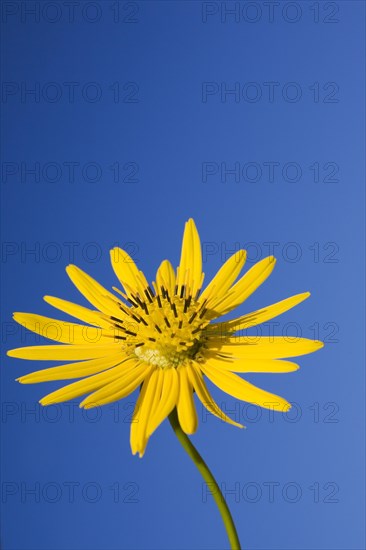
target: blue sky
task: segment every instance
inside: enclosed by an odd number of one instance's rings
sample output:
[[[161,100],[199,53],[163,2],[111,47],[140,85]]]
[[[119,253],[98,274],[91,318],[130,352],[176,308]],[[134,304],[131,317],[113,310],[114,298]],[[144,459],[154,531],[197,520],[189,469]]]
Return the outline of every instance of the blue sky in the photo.
[[[55,313],[42,299],[46,293],[85,304],[64,271],[73,262],[110,288],[115,283],[108,252],[116,244],[126,248],[150,279],[164,257],[177,264],[184,222],[193,216],[201,233],[207,281],[238,246],[248,248],[248,265],[273,252],[278,263],[270,279],[237,311],[242,314],[302,291],[312,291],[310,300],[261,329],[263,334],[297,334],[326,341],[323,351],[300,359],[301,370],[284,376],[252,375],[250,380],[294,403],[291,415],[270,415],[212,390],[219,403],[248,426],[241,432],[198,410],[201,424],[193,440],[212,468],[230,504],[244,548],[256,550],[361,550],[364,546],[364,260],[364,3],[360,2],[246,2],[79,2],[73,9],[62,2],[5,2],[2,6],[2,244],[3,292],[2,337],[4,349],[35,343],[35,337],[12,324],[12,311],[29,311],[51,316]],[[41,410],[36,402],[59,383],[20,387],[13,379],[38,367],[2,356],[2,505],[4,550],[227,549],[226,536],[212,499],[165,421],[151,440],[144,459],[132,457],[129,447],[130,414],[137,395],[95,413],[82,414],[75,403]]]

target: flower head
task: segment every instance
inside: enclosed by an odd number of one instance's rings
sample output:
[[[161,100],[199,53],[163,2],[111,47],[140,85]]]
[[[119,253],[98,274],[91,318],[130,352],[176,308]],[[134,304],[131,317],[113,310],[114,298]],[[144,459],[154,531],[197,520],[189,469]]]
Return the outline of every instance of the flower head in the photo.
[[[262,323],[290,309],[307,298],[309,293],[298,294],[267,307],[226,322],[214,322],[217,318],[230,312],[250,296],[270,275],[276,263],[271,255],[257,263],[238,279],[246,259],[246,252],[242,249],[230,257],[203,291],[202,257],[200,239],[192,218],[185,225],[180,263],[176,273],[168,259],[162,262],[151,286],[128,254],[119,248],[111,250],[111,264],[124,290],[113,287],[115,295],[74,265],[67,266],[67,273],[74,284],[95,309],[90,309],[58,298],[46,296],[44,300],[54,307],[87,324],[78,324],[27,313],[14,313],[14,319],[23,326],[47,338],[63,344],[19,348],[7,352],[12,357],[34,360],[72,361],[67,364],[41,370],[18,378],[20,383],[33,383],[58,380],[81,379],[47,395],[39,401],[43,406],[85,396],[79,407],[90,408],[116,401],[125,397],[141,386],[131,426],[131,452],[143,455],[149,438],[165,418],[176,408],[181,427],[189,435],[196,431],[198,422],[194,399],[194,392],[209,411],[226,422],[243,427],[225,415],[215,402],[206,385],[205,377],[231,396],[272,410],[287,411],[291,405],[284,399],[255,386],[234,373],[282,373],[298,370],[297,364],[283,359],[308,354],[322,347],[322,342],[300,338],[235,336],[236,332]]]

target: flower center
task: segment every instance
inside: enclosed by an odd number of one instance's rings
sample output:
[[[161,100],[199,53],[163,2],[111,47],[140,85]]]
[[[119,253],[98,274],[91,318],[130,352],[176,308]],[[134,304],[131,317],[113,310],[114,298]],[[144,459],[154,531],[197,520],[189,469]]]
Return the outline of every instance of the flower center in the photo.
[[[139,359],[162,368],[175,368],[193,359],[197,356],[202,344],[198,340],[190,347],[184,351],[177,351],[173,346],[162,346],[154,348],[142,346],[135,348],[134,352]]]
[[[130,294],[126,297],[133,307],[128,308],[120,303],[120,308],[124,315],[121,319],[113,318],[114,325],[118,332],[117,338],[121,340],[125,352],[136,355],[139,359],[162,368],[175,368],[194,359],[199,361],[200,351],[205,342],[205,329],[209,323],[209,313],[205,307],[205,300],[201,301],[194,299],[191,295],[185,296],[184,286],[179,293],[173,292],[169,293],[167,289],[162,287],[161,292],[154,294],[150,288],[146,289],[144,300],[140,293],[138,296]]]

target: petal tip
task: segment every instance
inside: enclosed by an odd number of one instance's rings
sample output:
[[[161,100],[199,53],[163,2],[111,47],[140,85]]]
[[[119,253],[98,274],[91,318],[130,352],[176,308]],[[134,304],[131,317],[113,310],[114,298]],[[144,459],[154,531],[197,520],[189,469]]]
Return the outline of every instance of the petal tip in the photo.
[[[87,410],[94,408],[99,406],[98,403],[94,402],[88,402],[85,400],[79,404],[79,408]]]
[[[67,274],[71,277],[71,274],[76,272],[78,269],[76,265],[72,264],[68,264],[65,269]]]
[[[17,378],[14,380],[21,384],[30,384],[34,383],[34,380],[30,379],[29,378],[30,375],[26,375]]]
[[[110,253],[111,257],[113,257],[117,254],[124,253],[124,251],[119,247],[117,246],[110,249]]]
[[[138,449],[137,445],[132,443],[130,443],[131,447],[131,452],[133,456],[139,455],[137,456],[141,459],[144,455],[145,451],[145,449]]]

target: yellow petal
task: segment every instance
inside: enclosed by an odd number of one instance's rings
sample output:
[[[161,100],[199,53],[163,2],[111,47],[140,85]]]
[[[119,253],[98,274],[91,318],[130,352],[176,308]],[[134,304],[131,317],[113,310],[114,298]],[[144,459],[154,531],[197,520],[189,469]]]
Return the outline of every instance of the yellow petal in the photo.
[[[142,404],[148,387],[148,383],[153,371],[151,370],[147,374],[146,378],[141,386],[139,395],[136,402],[132,418],[130,432],[130,444],[131,450],[133,455],[139,451],[138,430],[140,418]]]
[[[126,368],[125,362],[122,364],[95,375],[73,383],[66,386],[47,395],[39,401],[43,405],[48,405],[62,402],[73,399],[97,389],[121,377],[121,375]]]
[[[239,305],[247,299],[269,276],[273,270],[276,262],[275,258],[273,256],[269,256],[256,264],[234,285],[230,288],[226,296],[223,298],[213,302],[211,308],[215,310],[218,314],[223,315]]]
[[[108,329],[111,323],[104,319],[102,313],[96,310],[92,310],[74,303],[55,297],[49,296],[44,296],[44,300],[49,304],[57,309],[66,313],[86,323]]]
[[[246,250],[239,250],[228,259],[220,269],[212,280],[202,293],[199,301],[203,301],[207,300],[207,307],[211,307],[217,300],[225,296],[228,290],[237,278],[245,263],[246,259]]]
[[[210,350],[229,357],[241,359],[248,359],[252,358],[259,359],[264,359],[271,358],[275,359],[300,356],[314,352],[320,349],[325,345],[322,342],[314,340],[302,338],[291,339],[288,337],[252,337],[247,336],[243,337],[236,337],[224,339],[210,339],[209,344]]]
[[[190,224],[191,229],[192,251],[193,262],[192,271],[192,286],[191,293],[193,298],[201,288],[203,282],[202,263],[202,252],[200,238],[195,224],[193,219],[190,219],[188,223]]]
[[[163,373],[163,385],[159,402],[150,416],[147,428],[147,436],[150,436],[171,412],[177,404],[179,391],[179,380],[176,368],[170,368],[168,369],[160,369]]]
[[[294,307],[309,297],[310,293],[306,292],[288,298],[266,307],[232,320],[217,323],[213,323],[209,327],[213,330],[217,329],[223,333],[227,331],[237,331],[258,325],[278,316]]]
[[[178,369],[179,381],[179,395],[177,407],[178,417],[180,425],[184,432],[188,434],[192,434],[196,432],[198,424],[198,419],[193,397],[193,388],[188,376],[187,367],[182,367]]]
[[[28,374],[17,379],[18,382],[26,384],[69,379],[79,378],[92,375],[101,372],[119,364],[128,358],[119,352],[111,356],[63,365],[40,370]]]
[[[195,366],[197,367],[189,366],[187,368],[188,375],[193,387],[196,392],[198,397],[206,409],[212,414],[224,421],[240,428],[244,427],[243,425],[234,421],[230,418],[222,411],[213,398],[208,389],[204,381],[200,370],[199,365]]]
[[[7,352],[8,356],[22,359],[33,360],[41,360],[74,361],[92,359],[102,357],[106,357],[116,353],[118,349],[118,344],[112,345],[56,345],[34,346],[13,349]]]
[[[147,436],[146,429],[154,397],[155,390],[157,385],[159,375],[156,368],[147,375],[147,376],[142,386],[141,392],[136,404],[131,426],[131,447],[133,454],[139,453],[140,459],[144,454],[149,437]]]
[[[159,407],[159,404],[161,400],[162,391],[164,382],[164,371],[162,368],[158,368],[156,371],[157,380],[153,398],[147,421],[146,428],[146,434],[151,435],[149,432],[149,426],[151,423],[151,419],[156,411]]]
[[[233,373],[217,369],[209,363],[203,363],[199,365],[201,369],[212,382],[222,390],[232,396],[238,399],[266,408],[283,412],[288,411],[291,407],[290,403],[281,397],[261,389],[244,380],[237,375]]]
[[[299,366],[295,363],[287,361],[267,359],[253,359],[251,358],[247,359],[223,358],[218,355],[207,354],[206,361],[211,365],[219,369],[226,371],[245,373],[286,373],[295,371],[299,369]]]
[[[131,361],[119,378],[105,385],[100,389],[91,394],[80,403],[80,407],[83,407],[87,409],[111,403],[121,399],[125,397],[131,393],[143,382],[151,368],[149,365],[135,361]]]
[[[110,251],[111,262],[114,272],[126,291],[128,295],[135,294],[133,295],[139,294],[141,298],[145,299],[145,291],[148,287],[148,283],[144,275],[137,267],[135,263],[128,253],[120,248],[116,247]]]
[[[14,320],[21,325],[29,330],[38,334],[45,338],[64,343],[71,344],[82,344],[82,345],[106,343],[113,343],[113,332],[107,335],[101,328],[94,327],[72,323],[51,318],[35,314],[15,312],[13,315]]]
[[[117,297],[115,296],[107,290],[94,279],[75,265],[69,265],[66,269],[68,275],[76,287],[91,304],[99,310],[108,315],[117,316],[121,313],[118,303]]]
[[[183,286],[187,287],[187,294],[194,297],[199,289],[202,281],[202,258],[201,245],[199,235],[193,219],[189,219],[186,223],[183,237],[181,255],[177,278],[178,294],[180,293]]]
[[[168,260],[164,260],[160,265],[157,271],[156,277],[157,291],[161,294],[161,286],[168,290],[170,297],[174,296],[176,282],[174,270],[171,264]]]

